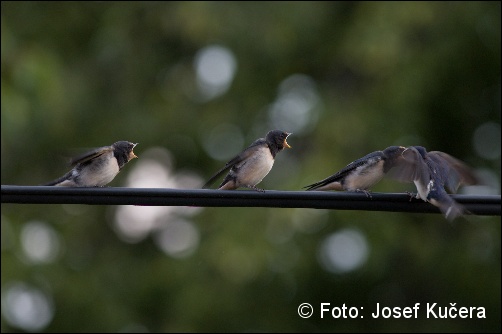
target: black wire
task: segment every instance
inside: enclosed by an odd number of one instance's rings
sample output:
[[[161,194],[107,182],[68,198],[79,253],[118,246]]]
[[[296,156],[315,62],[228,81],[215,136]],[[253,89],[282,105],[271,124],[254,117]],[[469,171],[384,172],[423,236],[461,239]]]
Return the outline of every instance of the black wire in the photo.
[[[419,199],[411,198],[407,193],[372,193],[370,199],[364,193],[346,192],[308,191],[286,191],[268,190],[261,192],[250,190],[223,191],[217,190],[195,189],[147,188],[124,188],[120,187],[86,188],[56,187],[44,186],[21,186],[1,185],[1,203],[31,204],[68,204],[113,205],[164,206],[224,207],[261,207],[329,209],[344,210],[358,210],[404,212],[435,213],[440,213],[438,208]],[[501,195],[487,195],[477,196],[456,194],[451,196],[473,214],[480,215],[501,215]]]

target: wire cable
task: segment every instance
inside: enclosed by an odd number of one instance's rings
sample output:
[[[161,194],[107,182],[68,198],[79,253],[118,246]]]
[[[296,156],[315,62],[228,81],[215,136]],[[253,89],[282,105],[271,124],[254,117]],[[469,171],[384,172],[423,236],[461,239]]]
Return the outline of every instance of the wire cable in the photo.
[[[105,205],[168,206],[217,207],[265,207],[288,208],[306,208],[344,210],[358,210],[425,213],[440,213],[438,208],[420,199],[411,198],[407,193],[371,193],[371,199],[362,193],[353,192],[307,191],[286,191],[268,190],[261,192],[250,190],[238,190],[230,191],[199,189],[141,188],[109,187],[97,188],[78,188],[66,187],[1,185],[1,203],[32,204],[72,204]],[[501,195],[461,195],[455,194],[451,197],[473,214],[480,215],[501,215]]]

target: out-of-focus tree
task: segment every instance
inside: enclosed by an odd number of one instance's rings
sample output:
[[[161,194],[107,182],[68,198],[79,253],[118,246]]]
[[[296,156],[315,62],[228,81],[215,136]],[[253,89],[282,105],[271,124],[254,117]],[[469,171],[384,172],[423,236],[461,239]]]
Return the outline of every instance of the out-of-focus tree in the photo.
[[[473,166],[487,185],[462,190],[469,193],[500,194],[500,14],[500,2],[1,2],[1,184],[38,185],[66,173],[65,157],[71,150],[108,145],[118,140],[140,142],[135,151],[140,158],[129,163],[109,186],[197,188],[238,151],[274,127],[293,133],[288,141],[294,148],[278,155],[273,171],[259,184],[266,189],[295,190],[328,176],[359,157],[391,145],[420,145],[449,153]],[[2,331],[80,332],[95,331],[267,331],[386,332],[391,331],[500,332],[500,217],[469,216],[450,223],[438,214],[255,208],[206,208],[2,204]],[[426,303],[437,303],[437,308],[485,307],[486,318],[427,319]],[[421,305],[417,318],[372,319],[376,305],[394,307]],[[333,319],[328,311],[321,319],[320,303],[358,308],[358,318]],[[413,186],[385,180],[375,186],[374,191],[414,191]],[[314,306],[314,315],[306,320],[298,316],[298,305],[308,302]]]

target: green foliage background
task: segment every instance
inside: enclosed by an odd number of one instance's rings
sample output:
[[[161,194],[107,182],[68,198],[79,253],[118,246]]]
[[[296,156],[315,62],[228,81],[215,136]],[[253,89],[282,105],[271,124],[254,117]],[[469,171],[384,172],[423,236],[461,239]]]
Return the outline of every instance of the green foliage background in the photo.
[[[144,150],[160,146],[171,152],[173,172],[189,171],[206,180],[225,163],[208,155],[203,143],[219,124],[230,124],[241,131],[245,146],[272,128],[269,112],[282,81],[294,74],[306,75],[314,82],[321,101],[311,124],[287,139],[293,148],[280,153],[273,170],[259,185],[266,189],[295,190],[326,177],[362,155],[393,145],[417,145],[450,153],[474,167],[491,171],[496,177],[492,186],[500,195],[500,154],[491,160],[477,154],[472,141],[477,127],[488,122],[498,125],[498,137],[492,140],[500,143],[500,51],[501,11],[499,2],[17,2],[1,2],[1,184],[35,185],[54,179],[67,171],[59,156],[68,149],[109,145],[118,140],[140,142],[135,151],[140,158],[129,163],[109,186],[124,186],[129,172],[141,161]],[[116,207],[2,204],[2,333],[27,330],[4,319],[6,286],[20,281],[43,291],[51,299],[54,315],[41,332],[145,331],[158,332],[268,331],[319,332],[501,332],[501,301],[500,217],[467,217],[450,224],[441,215],[403,213],[255,208],[205,208],[189,218],[201,235],[197,248],[189,257],[173,258],[155,244],[155,231],[139,242],[123,242],[112,226]],[[237,62],[236,74],[227,93],[210,100],[198,99],[193,62],[198,51],[209,45],[222,45],[232,52]],[[335,274],[324,269],[319,260],[319,248],[327,236],[346,228],[355,229],[365,236],[370,251],[364,265],[352,272]],[[371,319],[376,303],[393,307],[429,304],[486,307],[486,319],[427,319],[424,312],[416,319]],[[55,230],[63,245],[56,260],[37,265],[27,260],[20,240],[23,227],[30,221],[43,221]],[[364,307],[363,319],[320,319],[319,303]],[[414,188],[384,180],[372,190],[397,192]],[[296,307],[305,301],[313,305],[317,312],[309,319],[299,318]],[[319,228],[298,229],[298,223]]]

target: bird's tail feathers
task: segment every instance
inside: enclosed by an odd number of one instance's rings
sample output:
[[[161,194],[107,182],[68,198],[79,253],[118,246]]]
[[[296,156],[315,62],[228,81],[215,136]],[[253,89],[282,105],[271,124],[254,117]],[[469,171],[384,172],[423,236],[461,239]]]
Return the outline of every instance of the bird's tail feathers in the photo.
[[[465,209],[462,205],[458,203],[454,200],[448,195],[449,200],[444,203],[440,206],[440,209],[445,216],[447,220],[452,221],[461,216],[465,214],[469,214],[470,212]]]
[[[302,187],[308,191],[315,190],[337,190],[339,191],[344,190],[342,184],[337,180],[333,178],[329,178],[324,180]]]
[[[202,189],[209,189],[216,179],[222,175],[225,172],[233,166],[229,165],[227,166],[226,166],[220,170],[207,181],[202,187]]]
[[[312,184],[313,185],[310,185],[302,187],[302,189],[305,189],[307,191],[314,190],[316,189],[316,185]]]
[[[72,172],[70,171],[61,177],[52,181],[41,185],[42,186],[54,186],[64,181],[69,179],[72,174]]]
[[[321,181],[305,186],[301,188],[304,189],[308,191],[313,190],[315,190],[322,187],[326,185],[328,183],[325,181]]]

